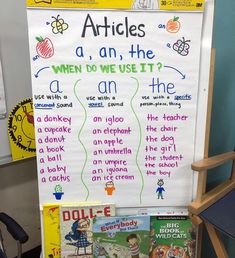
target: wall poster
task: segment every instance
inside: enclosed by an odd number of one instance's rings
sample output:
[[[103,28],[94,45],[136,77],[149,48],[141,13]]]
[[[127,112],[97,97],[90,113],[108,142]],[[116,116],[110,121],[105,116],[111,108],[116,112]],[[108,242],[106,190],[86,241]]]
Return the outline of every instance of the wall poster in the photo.
[[[28,8],[28,17],[36,138],[40,203],[74,201],[94,201],[115,202],[117,207],[172,206],[185,206],[192,200],[193,174],[190,167],[194,156],[194,148],[201,37],[203,12],[114,10],[50,9]],[[56,197],[57,192],[61,193],[60,197]]]

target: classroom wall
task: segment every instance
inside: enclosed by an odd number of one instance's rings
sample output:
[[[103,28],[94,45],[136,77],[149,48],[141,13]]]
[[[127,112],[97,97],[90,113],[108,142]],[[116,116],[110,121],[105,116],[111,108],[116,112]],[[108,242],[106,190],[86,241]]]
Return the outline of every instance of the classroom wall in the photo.
[[[32,97],[32,90],[30,76],[30,64],[28,44],[27,24],[25,2],[24,0],[15,1],[13,0],[7,1],[0,1],[1,5],[0,12],[0,50],[5,88],[6,97],[7,111],[11,111],[18,102],[23,99]],[[11,154],[7,132],[7,120],[3,120],[0,120],[0,129],[1,133],[0,138],[1,143],[0,152],[0,157],[7,156]]]
[[[213,47],[216,48],[216,56],[215,75],[214,88],[212,112],[211,125],[211,132],[209,154],[210,156],[233,150],[235,146],[235,81],[235,19],[234,21],[235,13],[235,0],[229,0],[224,1],[220,0],[217,0],[215,8],[215,17],[213,41]],[[222,175],[220,172],[225,169],[229,172],[231,164],[221,167],[210,172],[208,176],[208,188],[209,188],[219,183],[223,179],[228,176],[228,173]],[[202,258],[216,257],[206,233],[203,240],[203,247]],[[228,248],[230,258],[235,258],[235,241],[224,237],[225,244]]]
[[[4,81],[6,87],[7,103],[7,111],[12,110],[13,106],[21,99],[32,96],[31,87],[29,54],[27,36],[27,24],[25,2],[24,0],[8,0],[6,1],[0,0],[0,53],[2,58]],[[17,164],[3,167],[0,166],[0,210],[7,213],[17,220],[24,228],[29,235],[29,241],[24,246],[24,251],[29,250],[39,245],[41,241],[40,236],[39,206],[36,167],[36,159]],[[4,229],[4,241],[7,247],[9,258],[15,257],[16,253],[16,243]],[[8,153],[7,139],[7,135],[6,131],[1,130],[1,135],[5,139],[0,141],[0,153]]]

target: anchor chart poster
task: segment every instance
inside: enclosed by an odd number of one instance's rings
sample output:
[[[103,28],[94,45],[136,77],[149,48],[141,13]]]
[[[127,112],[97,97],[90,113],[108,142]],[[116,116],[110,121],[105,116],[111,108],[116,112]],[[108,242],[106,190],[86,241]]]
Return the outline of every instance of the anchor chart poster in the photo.
[[[187,205],[192,196],[193,176],[189,165],[193,162],[194,148],[200,53],[201,30],[203,14],[199,12],[131,11],[111,10],[49,9],[28,9],[29,36],[37,150],[38,175],[40,196],[40,202],[93,201],[113,202],[118,207],[161,206],[178,206]]]

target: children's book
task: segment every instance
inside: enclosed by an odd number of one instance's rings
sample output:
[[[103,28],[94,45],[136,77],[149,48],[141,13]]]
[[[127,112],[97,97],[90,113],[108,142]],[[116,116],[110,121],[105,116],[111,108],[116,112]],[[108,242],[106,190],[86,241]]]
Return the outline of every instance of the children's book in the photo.
[[[80,206],[72,205],[60,205],[60,226],[61,248],[61,257],[64,258],[74,257],[83,258],[93,258],[93,242],[92,223],[92,219],[103,216],[107,217],[115,215],[115,204],[94,204],[92,205],[78,205]]]
[[[60,258],[61,256],[60,243],[60,217],[59,208],[62,203],[54,203],[52,204],[44,204],[43,207],[43,224],[44,246],[44,254],[45,258]],[[80,202],[76,203],[68,203],[71,205],[82,205],[99,204],[102,202]]]
[[[93,219],[93,253],[94,257],[99,258],[149,258],[150,222],[150,216],[124,216],[122,217],[97,218]]]
[[[182,216],[151,216],[150,243],[150,253],[149,257],[152,258],[160,257],[178,258],[196,258],[195,250],[196,252],[196,242],[197,234],[196,230],[188,216]]]
[[[43,221],[44,229],[43,227],[44,237],[44,256],[47,258],[60,258],[60,229],[59,208],[59,204],[47,204],[43,205]]]

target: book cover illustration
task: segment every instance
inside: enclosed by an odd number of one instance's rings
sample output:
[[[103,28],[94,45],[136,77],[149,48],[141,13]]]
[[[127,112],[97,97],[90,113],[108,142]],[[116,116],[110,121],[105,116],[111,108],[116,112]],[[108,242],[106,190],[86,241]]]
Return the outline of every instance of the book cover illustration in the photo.
[[[196,253],[196,237],[197,235],[196,230],[188,216],[151,216],[150,237],[150,258],[195,258],[196,256],[195,251]]]
[[[60,243],[60,216],[59,207],[64,203],[46,203],[48,204],[43,204],[43,228],[44,242],[44,246],[43,246],[45,258],[60,258],[61,256]],[[100,204],[100,202],[80,202],[76,203],[67,203],[67,205],[81,205]]]
[[[64,258],[72,257],[87,258],[93,258],[93,242],[92,223],[92,219],[102,216],[115,216],[115,204],[97,204],[95,205],[85,205],[81,206],[61,205],[60,208],[60,225],[61,247],[61,257]]]
[[[95,258],[149,258],[149,244],[150,236],[149,238],[150,228],[150,216],[127,216],[125,217],[121,217],[99,218],[93,219],[93,253]]]
[[[43,223],[44,227],[43,231],[44,235],[44,254],[46,258],[60,258],[60,224],[59,209],[59,205],[57,204],[46,204],[44,205],[43,206]]]

